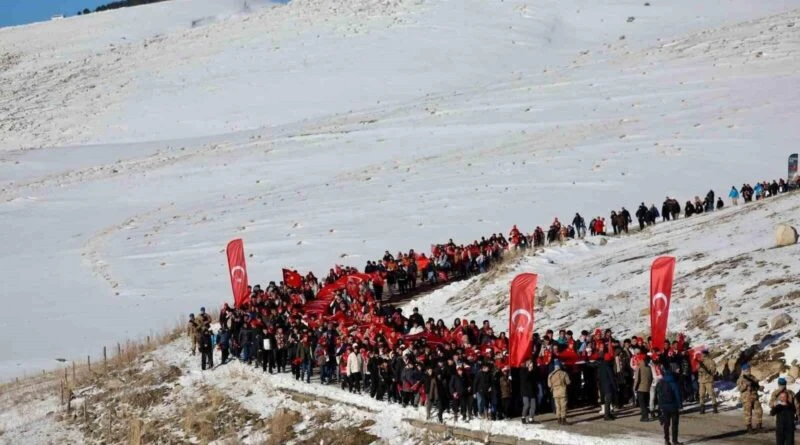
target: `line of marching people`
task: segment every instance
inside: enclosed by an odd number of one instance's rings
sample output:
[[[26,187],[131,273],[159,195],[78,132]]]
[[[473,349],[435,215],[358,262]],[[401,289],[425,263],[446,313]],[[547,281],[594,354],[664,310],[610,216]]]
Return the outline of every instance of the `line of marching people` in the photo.
[[[202,369],[214,368],[214,351],[219,349],[221,365],[233,358],[272,373],[290,373],[298,380],[339,385],[346,390],[405,406],[424,406],[428,414],[443,422],[443,413],[450,413],[455,421],[469,421],[476,417],[501,420],[518,416],[523,423],[535,423],[537,414],[554,411],[560,425],[568,425],[568,410],[584,407],[598,407],[606,420],[613,421],[618,410],[632,405],[639,408],[642,422],[661,420],[666,443],[678,444],[679,415],[684,404],[701,401],[701,413],[705,412],[704,398],[711,397],[711,411],[717,412],[713,380],[736,378],[742,398],[748,430],[759,432],[762,424],[758,390],[763,390],[751,376],[745,363],[739,369],[719,371],[708,353],[692,349],[682,338],[660,346],[640,337],[615,340],[610,330],[581,331],[577,338],[568,330],[533,335],[533,354],[525,367],[510,369],[507,358],[508,344],[506,333],[497,331],[485,320],[480,326],[473,320],[456,319],[452,324],[424,317],[415,309],[409,315],[385,302],[386,296],[406,294],[440,282],[486,272],[501,260],[508,249],[526,249],[569,238],[586,236],[586,223],[578,213],[570,225],[562,225],[556,218],[546,234],[539,226],[529,237],[514,225],[507,238],[500,233],[466,244],[446,243],[433,245],[428,256],[411,251],[366,262],[363,273],[351,267],[335,266],[324,279],[284,271],[284,282],[251,287],[250,301],[240,308],[222,307],[218,332],[211,331],[211,317],[204,311],[190,317],[188,334],[193,340],[192,354],[199,349]],[[660,212],[653,206],[640,206],[634,214],[641,227],[681,216],[679,201],[667,197]],[[353,274],[369,277],[335,292],[331,300],[318,314],[305,310],[325,288]],[[785,423],[800,401],[784,387],[784,392],[775,393],[772,414]],[[740,191],[733,188],[729,194],[735,206],[740,195],[746,202],[783,192],[780,183],[775,193],[745,184]],[[685,216],[721,208],[713,192],[684,206]],[[613,233],[627,232],[633,216],[624,207],[610,216]],[[591,235],[606,234],[605,218],[596,217],[589,223]],[[794,432],[779,426],[785,445]]]
[[[638,408],[641,422],[660,421],[666,444],[678,445],[680,414],[685,405],[698,402],[701,414],[706,413],[706,398],[713,413],[719,412],[713,385],[715,380],[735,380],[741,394],[747,431],[756,434],[763,431],[759,393],[764,387],[751,375],[748,363],[719,370],[708,350],[693,347],[681,336],[659,348],[649,339],[634,337],[617,340],[610,329],[581,332],[577,339],[570,330],[534,334],[532,355],[522,368],[512,370],[507,362],[508,342],[505,332],[496,332],[487,320],[479,325],[473,320],[456,319],[448,327],[443,320],[425,319],[416,308],[407,316],[401,309],[376,301],[367,311],[373,319],[370,324],[335,322],[316,323],[283,307],[283,300],[262,299],[257,305],[270,308],[265,315],[249,314],[228,307],[220,315],[220,328],[210,343],[221,351],[222,363],[232,356],[271,373],[290,373],[298,380],[340,386],[344,390],[404,406],[423,407],[430,418],[443,422],[446,412],[457,422],[468,422],[475,418],[501,420],[518,417],[524,425],[536,423],[537,415],[554,412],[559,425],[569,425],[569,410],[596,406],[607,422],[615,420],[616,413],[625,408]],[[771,395],[770,404],[783,445],[791,442],[800,399],[786,388],[786,380],[780,379],[781,387]],[[233,344],[230,333],[238,330],[245,344]],[[207,354],[206,339],[199,341],[201,353]],[[209,316],[201,311],[201,318],[205,324]],[[257,317],[259,323],[247,323]]]

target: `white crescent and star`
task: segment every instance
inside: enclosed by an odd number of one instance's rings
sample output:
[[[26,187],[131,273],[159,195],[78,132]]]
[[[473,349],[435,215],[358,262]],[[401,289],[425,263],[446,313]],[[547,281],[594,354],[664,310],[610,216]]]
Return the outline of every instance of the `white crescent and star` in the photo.
[[[532,316],[531,316],[530,312],[524,309],[518,309],[512,313],[511,320],[514,325],[517,329],[518,332],[524,332],[525,328],[526,327],[531,324],[532,320]],[[516,321],[518,316],[523,316],[527,318],[527,322],[521,325]]]
[[[241,266],[234,266],[230,271],[231,276],[235,281],[240,283],[243,281],[242,276],[246,275],[245,269]],[[238,271],[242,274],[238,278],[236,275],[237,270]]]
[[[660,292],[652,297],[652,305],[656,312],[656,317],[659,318],[663,315],[664,310],[668,308],[668,301],[666,295]],[[663,301],[663,304],[659,306],[657,303],[659,301]]]

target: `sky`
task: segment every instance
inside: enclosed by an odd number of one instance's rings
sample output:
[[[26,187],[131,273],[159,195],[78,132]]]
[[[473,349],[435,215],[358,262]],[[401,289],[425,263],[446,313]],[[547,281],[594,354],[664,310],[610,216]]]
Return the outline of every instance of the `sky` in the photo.
[[[102,4],[108,3],[113,0],[0,0],[0,27],[18,25],[40,21],[47,20],[53,15],[60,14],[67,16],[75,15],[77,11],[87,8],[92,9]]]

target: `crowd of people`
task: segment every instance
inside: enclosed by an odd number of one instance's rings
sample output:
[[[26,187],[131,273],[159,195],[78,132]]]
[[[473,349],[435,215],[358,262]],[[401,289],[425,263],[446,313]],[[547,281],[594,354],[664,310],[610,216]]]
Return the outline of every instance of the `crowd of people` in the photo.
[[[555,220],[546,234],[539,226],[528,236],[514,226],[507,237],[498,233],[462,246],[451,241],[432,246],[429,256],[412,251],[385,254],[379,261],[368,261],[363,270],[336,265],[322,281],[309,272],[306,276],[292,276],[279,283],[252,287],[249,301],[237,309],[225,304],[218,315],[220,328],[215,334],[211,329],[211,318],[202,308],[198,317],[190,316],[188,334],[193,338],[193,354],[200,350],[202,369],[213,367],[214,348],[220,350],[222,365],[232,357],[270,373],[290,373],[298,380],[340,386],[345,390],[404,406],[421,406],[441,423],[448,411],[456,422],[478,418],[499,420],[518,417],[523,424],[536,423],[536,415],[554,411],[560,425],[569,425],[567,411],[581,407],[599,407],[604,419],[612,422],[619,408],[638,406],[642,423],[660,419],[667,444],[678,444],[679,413],[684,404],[698,402],[701,414],[706,412],[705,398],[710,398],[711,411],[718,412],[713,383],[716,379],[735,379],[742,396],[747,428],[753,432],[763,428],[758,392],[764,388],[749,374],[749,365],[742,363],[740,369],[718,368],[706,349],[692,346],[683,336],[659,346],[642,337],[616,338],[611,329],[534,333],[532,354],[524,367],[511,369],[508,360],[509,342],[505,332],[488,322],[455,318],[452,323],[424,316],[415,307],[409,314],[391,303],[391,297],[412,292],[417,288],[488,271],[510,249],[536,247],[565,238],[586,236],[586,222],[578,213],[568,227]],[[680,217],[679,201],[667,197],[661,210],[643,203],[634,214],[641,227]],[[774,393],[770,404],[777,419],[792,419],[792,432],[800,400],[784,387]],[[729,197],[736,206],[741,195],[745,202],[779,194],[787,188],[774,180],[772,184],[730,190]],[[711,190],[703,201],[686,202],[685,217],[722,208]],[[632,215],[624,208],[611,214],[613,233],[627,232]],[[605,235],[605,219],[597,216],[589,223],[590,235]]]

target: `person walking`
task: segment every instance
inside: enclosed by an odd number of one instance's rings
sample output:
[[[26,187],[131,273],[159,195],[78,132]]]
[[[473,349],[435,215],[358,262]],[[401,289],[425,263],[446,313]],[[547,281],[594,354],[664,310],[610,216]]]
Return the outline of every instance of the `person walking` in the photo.
[[[738,205],[738,201],[740,194],[738,190],[737,190],[735,186],[732,186],[730,191],[729,193],[729,197],[731,200],[733,205],[736,206]]]
[[[554,369],[548,377],[548,386],[551,390],[554,401],[556,416],[560,425],[568,425],[566,418],[567,414],[567,388],[571,382],[567,373],[562,368],[561,362],[556,359],[553,363]]]
[[[776,417],[776,445],[795,445],[794,437],[795,433],[795,420],[796,410],[792,397],[790,397],[789,391],[785,389],[777,394],[775,404],[770,411],[770,415]]]
[[[206,327],[200,335],[199,344],[199,348],[201,355],[201,370],[211,369],[214,367],[213,362],[213,335],[210,329]]]
[[[681,392],[676,379],[674,373],[665,368],[663,378],[657,385],[656,392],[661,413],[661,421],[663,428],[665,445],[684,445],[678,441],[680,411],[682,403]],[[670,442],[670,432],[672,440]]]
[[[653,374],[650,365],[650,358],[646,355],[643,361],[637,368],[634,378],[634,386],[636,393],[636,398],[640,411],[640,422],[649,422],[650,391],[653,384]]]
[[[700,414],[705,414],[705,397],[708,395],[712,402],[713,413],[717,414],[718,410],[716,394],[713,387],[714,377],[717,371],[716,363],[709,356],[709,350],[703,350],[703,360],[698,363],[699,400],[700,408]]]
[[[764,387],[760,385],[756,378],[751,375],[750,365],[746,363],[741,366],[741,374],[737,382],[737,387],[740,392],[744,413],[744,419],[748,433],[755,433],[761,430],[763,413],[759,397],[759,390],[763,391]],[[755,417],[755,430],[753,427],[753,417]]]
[[[361,385],[364,368],[364,363],[362,353],[364,352],[364,348],[359,349],[357,344],[353,344],[352,352],[349,355],[347,361],[347,371],[346,371],[348,383],[348,388],[350,392],[360,394],[361,392]]]
[[[525,367],[520,370],[520,390],[523,404],[522,413],[522,424],[535,423],[535,418],[537,394],[537,388],[538,386],[536,373],[537,373],[533,360],[528,360]]]

